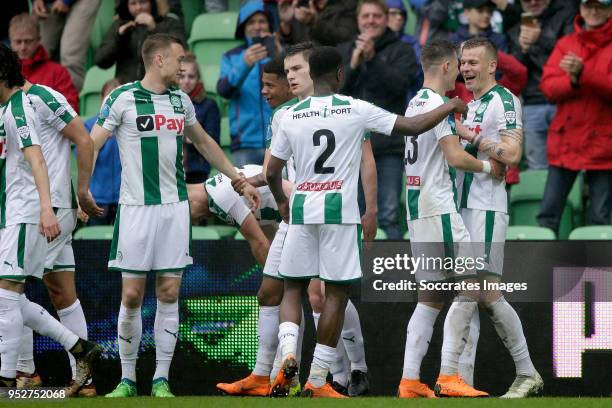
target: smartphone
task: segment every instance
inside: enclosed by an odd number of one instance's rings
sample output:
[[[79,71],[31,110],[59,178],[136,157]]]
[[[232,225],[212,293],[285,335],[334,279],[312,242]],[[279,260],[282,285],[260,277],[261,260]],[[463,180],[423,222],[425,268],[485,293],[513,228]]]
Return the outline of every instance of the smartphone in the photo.
[[[532,13],[526,12],[525,12],[521,14],[521,25],[532,26],[537,26],[538,22],[537,23],[537,19]]]
[[[258,37],[260,36],[253,37],[253,44],[259,44],[263,45],[266,49],[268,54],[268,57],[273,58],[276,54],[276,45],[274,40],[274,36],[271,35],[263,37]]]

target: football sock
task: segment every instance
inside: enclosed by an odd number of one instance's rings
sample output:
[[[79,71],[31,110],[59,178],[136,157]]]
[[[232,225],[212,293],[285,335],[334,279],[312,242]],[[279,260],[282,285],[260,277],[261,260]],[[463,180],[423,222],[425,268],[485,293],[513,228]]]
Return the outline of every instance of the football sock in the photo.
[[[164,378],[169,379],[169,371],[175,348],[178,339],[179,325],[179,318],[178,301],[171,303],[167,303],[157,300],[157,307],[156,316],[154,324],[154,334],[156,349],[156,368],[153,379]]]
[[[292,322],[286,321],[288,322],[282,322],[279,326],[279,332],[278,336],[279,340],[279,347],[281,351],[281,357],[283,361],[290,355],[295,357],[297,352],[297,343],[299,335],[299,326]]]
[[[4,289],[0,289],[0,309],[3,314],[0,320],[0,335],[2,339],[0,343],[0,377],[7,379],[15,379],[16,375],[16,369],[18,357],[19,345],[21,338],[23,323],[22,315],[20,305],[20,296],[18,293]]]
[[[496,301],[487,305],[486,309],[490,315],[495,328],[502,341],[510,353],[515,363],[517,375],[521,375],[532,376],[536,371],[530,358],[526,340],[523,331],[520,319],[512,306],[508,304],[503,296]]]
[[[79,300],[77,299],[74,303],[66,308],[57,311],[60,322],[68,329],[75,333],[79,338],[87,340],[88,337],[86,320]],[[72,372],[72,377],[74,380],[76,373],[76,361],[74,357],[70,352],[68,355]]]
[[[23,319],[23,323],[41,335],[49,337],[60,343],[66,350],[70,350],[76,344],[79,339],[77,335],[69,330],[51,315],[41,306],[28,300],[24,293],[20,297],[20,306]]]
[[[347,355],[343,341],[340,339],[337,344],[336,351],[336,355],[334,360],[330,366],[329,371],[332,376],[333,380],[338,383],[345,387],[347,386],[351,367],[351,363]]]
[[[297,363],[298,363],[298,367],[300,367],[301,361],[301,357],[303,340],[305,328],[305,322],[303,310],[302,308],[302,314],[299,328],[299,332],[296,350],[296,355],[295,355]]]
[[[314,353],[309,375],[308,380],[314,387],[321,387],[325,385],[330,366],[336,358],[336,350],[334,348],[317,343],[315,347]]]
[[[480,321],[478,309],[476,309],[470,322],[470,329],[466,345],[459,359],[458,371],[460,375],[466,383],[473,386],[474,384],[473,378],[476,353],[480,330]]]
[[[275,306],[259,306],[258,330],[259,340],[258,349],[255,366],[252,373],[259,376],[269,376],[272,370],[274,360],[278,346],[279,315],[280,305]]]
[[[35,371],[35,365],[33,357],[33,333],[32,329],[26,326],[23,326],[21,338],[19,345],[17,368],[17,372],[18,371],[29,374],[33,374]]]
[[[477,308],[477,302],[465,296],[457,296],[450,307],[445,320],[444,327],[444,333],[442,351],[442,360],[440,373],[444,375],[454,375],[458,373],[458,363],[459,357],[463,351],[468,338],[472,316]]]
[[[421,303],[418,303],[408,323],[407,330],[402,378],[409,379],[420,379],[420,369],[422,361],[427,352],[433,332],[435,322],[439,314],[439,310]]]
[[[136,383],[136,364],[140,342],[142,335],[141,307],[130,309],[121,304],[118,320],[118,333],[119,353],[121,361],[122,373],[122,377],[130,380]]]
[[[364,344],[363,339],[358,312],[352,302],[349,299],[345,311],[345,318],[341,334],[341,339],[345,349],[351,364],[350,370],[358,370],[363,372],[367,372],[367,366],[365,358]]]

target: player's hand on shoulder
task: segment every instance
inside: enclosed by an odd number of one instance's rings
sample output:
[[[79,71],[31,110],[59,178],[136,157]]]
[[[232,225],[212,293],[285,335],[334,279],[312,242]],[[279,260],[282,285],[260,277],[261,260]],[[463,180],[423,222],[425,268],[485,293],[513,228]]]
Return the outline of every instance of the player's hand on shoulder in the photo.
[[[41,210],[39,226],[39,231],[47,240],[47,242],[50,242],[58,236],[60,235],[61,231],[57,218],[52,209]]]
[[[468,109],[467,104],[460,99],[459,97],[455,97],[448,102],[453,108],[453,112],[461,114],[467,113]]]
[[[247,183],[242,192],[242,195],[247,199],[249,203],[249,207],[251,211],[255,211],[260,208],[261,202],[261,196],[259,192],[256,188],[251,185]]]
[[[231,184],[233,188],[238,194],[242,195],[244,190],[249,183],[246,179],[245,175],[243,173],[239,173],[240,177],[237,178],[231,181]]]
[[[506,173],[506,165],[503,163],[494,159],[490,158],[489,161],[491,165],[491,175],[493,178],[501,181],[505,179]]]

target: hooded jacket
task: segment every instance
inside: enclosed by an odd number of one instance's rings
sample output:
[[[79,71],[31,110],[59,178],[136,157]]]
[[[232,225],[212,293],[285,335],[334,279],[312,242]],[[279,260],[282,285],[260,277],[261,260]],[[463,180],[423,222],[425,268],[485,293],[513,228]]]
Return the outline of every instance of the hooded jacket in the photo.
[[[542,31],[537,41],[528,49],[527,53],[523,53],[518,40],[520,32],[520,23],[511,28],[508,33],[510,53],[518,59],[528,70],[528,82],[523,92],[524,105],[543,104],[549,103],[544,96],[539,88],[542,75],[542,70],[558,39],[565,35],[570,33],[573,29],[572,21],[576,13],[575,3],[564,0],[552,0],[549,6],[538,19]]]
[[[263,13],[271,24],[271,19],[265,10],[262,1],[250,1],[240,9],[236,34],[236,38],[245,40],[245,43],[225,53],[221,59],[220,76],[217,85],[217,91],[219,95],[230,100],[229,113],[230,131],[232,142],[231,149],[232,151],[242,148],[265,148],[265,142],[267,126],[271,113],[271,109],[261,94],[261,84],[262,66],[269,61],[268,57],[249,67],[244,59],[244,55],[248,47],[252,45],[252,39],[244,37],[244,27],[247,20],[256,13]]]
[[[612,170],[612,18],[608,19],[607,23],[596,29],[585,31],[583,18],[578,15],[574,21],[575,32],[560,39],[554,49],[543,70],[541,90],[548,99],[558,106],[548,132],[547,147],[548,160],[551,165],[572,170]],[[583,69],[576,87],[572,85],[569,75],[558,66],[561,60],[568,52],[573,52],[583,60]]]
[[[404,115],[407,103],[406,96],[412,84],[415,80],[417,65],[415,54],[411,46],[401,41],[397,34],[387,29],[384,34],[375,41],[375,55],[371,61],[365,62],[354,70],[350,68],[350,61],[355,45],[355,41],[344,43],[338,46],[345,66],[346,78],[341,92],[350,96],[367,101],[396,114]],[[371,138],[375,156],[385,154],[404,154],[404,139],[396,135],[389,137],[378,135]]]
[[[51,60],[47,52],[41,44],[32,58],[25,59],[21,60],[22,72],[25,78],[31,83],[45,85],[50,87],[64,95],[71,106],[78,114],[79,110],[79,94],[73,83],[69,73],[65,67],[58,63]]]

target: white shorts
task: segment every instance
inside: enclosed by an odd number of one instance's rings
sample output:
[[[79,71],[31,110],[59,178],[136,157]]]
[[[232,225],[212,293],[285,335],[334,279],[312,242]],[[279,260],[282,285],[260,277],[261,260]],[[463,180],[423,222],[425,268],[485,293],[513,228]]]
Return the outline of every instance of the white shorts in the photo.
[[[428,259],[425,265],[421,264],[416,271],[416,281],[440,281],[469,276],[463,271],[443,268],[445,260],[449,258],[455,259],[460,258],[474,257],[470,242],[470,235],[459,214],[451,213],[407,221],[413,258]],[[468,275],[473,276],[473,272]]]
[[[168,272],[174,276],[193,263],[191,252],[191,226],[189,205],[187,201],[182,201],[177,203],[143,206],[119,205],[116,218],[108,266],[110,270],[143,275],[150,271],[164,273]]]
[[[34,224],[17,224],[8,226],[0,230],[0,279],[5,279],[20,282],[24,282],[29,277],[38,279],[42,279],[45,259],[47,252],[47,245],[46,238],[38,232],[38,225]]]
[[[283,250],[283,246],[288,229],[288,225],[284,221],[279,224],[278,229],[270,246],[263,270],[264,277],[265,276],[276,279],[284,279],[279,274],[279,266],[281,262],[281,257]]]
[[[317,278],[329,282],[348,282],[360,279],[362,275],[361,264],[361,224],[310,224],[302,225],[290,224],[284,242],[279,270],[279,275],[286,279],[308,279]]]
[[[72,245],[72,234],[76,226],[77,220],[77,210],[73,209],[59,208],[56,213],[57,218],[61,229],[61,234],[49,244],[45,263],[44,274],[52,272],[63,271],[75,271],[75,263]]]
[[[504,247],[509,218],[507,213],[470,209],[465,208],[461,210],[461,215],[472,239],[477,256],[482,256],[485,260],[485,273],[487,272],[501,276],[503,272],[504,252]]]

